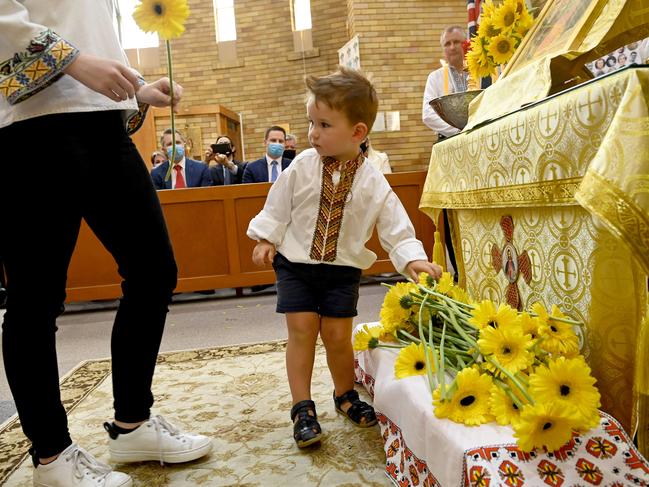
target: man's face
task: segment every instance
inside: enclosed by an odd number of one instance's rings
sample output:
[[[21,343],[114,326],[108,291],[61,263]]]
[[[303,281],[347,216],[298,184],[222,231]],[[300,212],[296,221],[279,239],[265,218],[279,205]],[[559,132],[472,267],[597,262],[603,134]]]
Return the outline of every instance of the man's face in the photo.
[[[164,134],[162,141],[163,146],[162,147],[163,151],[166,153],[167,148],[171,146],[172,144],[172,135],[170,134]],[[184,146],[185,144],[180,135],[176,134],[176,145],[180,145]]]
[[[463,53],[462,44],[465,39],[464,35],[458,29],[444,34],[442,45],[444,52],[444,57],[448,63],[454,66],[461,66],[463,62]]]
[[[296,143],[294,139],[287,139],[285,143],[285,149],[290,149],[295,150],[296,148]]]
[[[285,140],[285,136],[283,132],[278,130],[271,130],[268,134],[267,138],[264,142],[267,152],[269,143],[277,143],[281,144],[285,146],[286,141]]]

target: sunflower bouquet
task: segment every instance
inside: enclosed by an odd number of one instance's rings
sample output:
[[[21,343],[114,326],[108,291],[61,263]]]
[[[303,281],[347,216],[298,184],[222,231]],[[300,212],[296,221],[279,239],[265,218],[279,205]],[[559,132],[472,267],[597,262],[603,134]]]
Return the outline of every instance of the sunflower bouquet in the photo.
[[[476,80],[496,74],[496,68],[508,62],[526,34],[533,24],[534,20],[527,8],[525,0],[504,0],[497,5],[492,0],[488,0],[483,3],[477,35],[470,40],[470,48],[465,57],[466,63],[471,79]]]
[[[454,284],[449,273],[444,273],[438,282],[423,273],[418,282],[400,283],[390,287],[381,310],[380,326],[364,326],[354,335],[354,349],[358,351],[380,347],[400,349],[395,365],[395,376],[399,378],[426,374],[432,395],[435,415],[469,426],[495,421],[502,425],[511,425],[520,448],[525,452],[541,447],[553,452],[569,441],[574,433],[583,432],[599,424],[600,396],[586,361],[579,351],[579,339],[574,329],[582,324],[570,319],[554,305],[549,313],[541,303],[534,304],[530,311],[519,312],[506,304],[497,305],[490,300],[474,303],[464,290]]]

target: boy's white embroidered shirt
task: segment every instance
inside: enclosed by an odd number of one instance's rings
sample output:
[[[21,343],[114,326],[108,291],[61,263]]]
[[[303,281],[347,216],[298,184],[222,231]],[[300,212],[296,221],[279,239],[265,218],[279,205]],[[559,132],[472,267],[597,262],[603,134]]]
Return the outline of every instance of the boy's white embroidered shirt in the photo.
[[[366,161],[357,170],[350,193],[346,202],[338,239],[336,257],[330,264],[349,266],[366,269],[376,261],[377,255],[366,247],[375,226],[382,246],[387,252],[396,269],[400,272],[404,272],[406,265],[413,260],[428,260],[422,244],[415,236],[415,230],[402,204],[383,175]],[[322,189],[322,161],[315,149],[308,149],[299,154],[277,180],[270,190],[263,210],[250,222],[247,233],[250,238],[257,240],[265,239],[274,244],[279,252],[292,262],[310,264],[323,262],[309,258],[316,228]]]

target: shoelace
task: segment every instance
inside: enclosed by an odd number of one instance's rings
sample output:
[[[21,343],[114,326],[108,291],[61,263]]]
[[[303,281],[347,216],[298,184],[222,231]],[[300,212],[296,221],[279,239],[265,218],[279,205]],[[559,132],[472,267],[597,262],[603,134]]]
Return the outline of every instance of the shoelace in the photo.
[[[103,480],[112,472],[112,468],[110,466],[98,461],[91,455],[81,448],[77,447],[66,455],[65,460],[73,462],[74,474],[77,479],[82,479],[84,475],[84,468],[93,475],[93,479]]]
[[[157,442],[159,453],[160,463],[162,467],[164,464],[164,458],[162,448],[162,431],[166,430],[170,436],[175,437],[181,436],[181,431],[166,420],[160,415],[155,415],[148,420],[153,426],[156,432],[157,436]]]

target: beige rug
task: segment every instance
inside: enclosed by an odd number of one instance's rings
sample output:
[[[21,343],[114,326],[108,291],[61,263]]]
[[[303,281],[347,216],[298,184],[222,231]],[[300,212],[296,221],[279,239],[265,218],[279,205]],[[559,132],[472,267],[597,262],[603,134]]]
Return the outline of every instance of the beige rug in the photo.
[[[154,462],[126,465],[120,465],[119,469],[132,475],[137,486],[324,486],[383,486],[392,485],[385,476],[385,456],[378,426],[366,430],[357,428],[336,414],[331,396],[333,388],[322,348],[318,350],[314,372],[313,392],[325,438],[320,448],[301,451],[294,444],[289,414],[291,403],[284,365],[284,342],[167,353],[160,356],[154,382],[155,406],[154,414],[162,414],[184,429],[208,435],[214,439],[214,450],[208,457],[180,466],[162,466]],[[62,394],[69,415],[73,439],[102,461],[108,462],[107,439],[101,423],[112,416],[110,360],[85,361],[62,380]],[[0,486],[31,486],[31,462],[25,455],[28,445],[15,416],[0,426]],[[369,400],[361,386],[357,388],[365,400]]]

